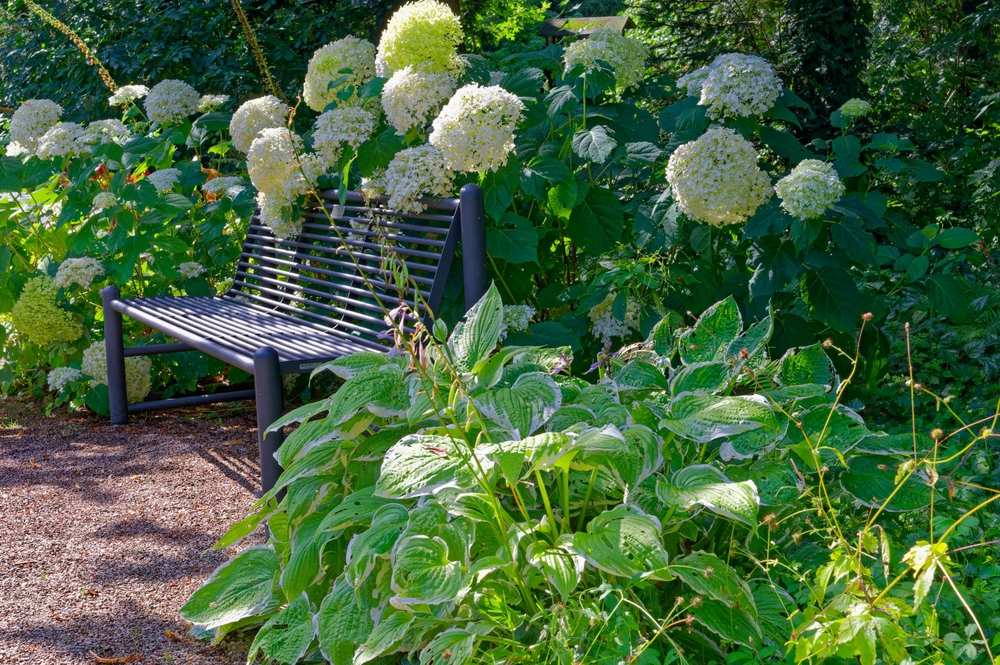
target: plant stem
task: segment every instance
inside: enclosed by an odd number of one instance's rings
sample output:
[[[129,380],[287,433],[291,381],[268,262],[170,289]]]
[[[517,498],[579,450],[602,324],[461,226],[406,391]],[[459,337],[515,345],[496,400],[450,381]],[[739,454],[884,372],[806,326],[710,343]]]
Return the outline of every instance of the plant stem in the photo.
[[[598,470],[595,466],[591,473],[585,493],[578,522],[577,531],[582,531],[584,527],[585,518],[588,510],[593,488],[596,480]]]
[[[569,482],[569,470],[567,466],[562,469],[562,481],[561,496],[563,508],[562,523],[562,529],[565,534],[571,532],[570,517]]]
[[[555,519],[548,494],[540,472],[537,468],[535,471],[535,476],[548,518],[554,533],[557,528],[557,523]]]

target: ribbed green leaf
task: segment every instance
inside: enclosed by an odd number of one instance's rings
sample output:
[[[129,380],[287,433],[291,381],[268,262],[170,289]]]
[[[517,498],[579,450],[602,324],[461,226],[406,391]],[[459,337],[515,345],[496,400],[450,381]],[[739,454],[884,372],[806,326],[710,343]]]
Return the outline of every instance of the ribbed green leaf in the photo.
[[[299,596],[283,610],[269,620],[261,627],[252,643],[247,656],[249,662],[255,661],[258,650],[267,659],[274,660],[280,663],[297,663],[305,654],[316,635],[308,597],[304,593]]]
[[[475,650],[476,634],[464,629],[451,628],[435,636],[420,653],[420,665],[465,665],[471,661]]]
[[[579,584],[585,563],[584,559],[564,544],[551,546],[541,541],[536,541],[528,546],[526,553],[527,561],[541,570],[547,580],[556,590],[565,603]]]
[[[375,492],[379,496],[395,499],[411,498],[433,494],[437,490],[448,486],[471,487],[474,482],[463,456],[469,456],[468,451],[459,451],[453,439],[433,435],[408,435],[387,451]],[[487,472],[492,465],[487,457],[479,461]]]
[[[587,531],[574,533],[572,549],[594,566],[608,573],[630,578],[637,575],[667,580],[671,578],[666,568],[669,562],[667,553],[660,538],[660,525],[656,519],[633,508],[621,506],[613,510],[606,511],[587,524]]]
[[[742,329],[741,315],[734,299],[730,296],[707,309],[698,320],[693,328],[681,334],[679,345],[681,360],[686,364],[716,360],[724,360],[729,347],[738,337]]]
[[[929,505],[932,492],[931,488],[919,480],[916,475],[912,475],[895,494],[897,465],[885,457],[860,455],[852,458],[848,461],[848,472],[842,475],[840,480],[842,488],[864,505],[872,507],[882,507],[885,511],[902,512],[921,509]]]
[[[418,535],[407,538],[399,542],[392,556],[392,575],[391,586],[396,595],[392,600],[395,605],[427,604],[432,605],[453,601],[461,588],[463,581],[463,573],[461,563],[448,560],[448,545],[442,538]]]
[[[414,620],[414,615],[406,612],[398,611],[387,616],[383,615],[381,622],[376,626],[367,639],[355,652],[352,665],[362,665],[373,660],[379,656],[389,652],[404,638],[408,629]]]
[[[729,383],[731,379],[731,365],[724,361],[707,361],[693,363],[680,368],[671,381],[670,390],[673,395],[688,393],[695,395],[713,395],[723,390]]]
[[[367,605],[358,605],[365,602],[364,597],[348,584],[344,578],[340,578],[335,583],[331,591],[323,600],[317,616],[317,624],[320,648],[325,657],[334,665],[351,665],[356,647],[366,640],[371,633],[374,625]]]
[[[752,616],[756,616],[756,610],[752,594],[739,573],[714,554],[703,552],[692,552],[692,553],[673,560],[669,567],[671,574],[685,582],[695,593],[719,601],[728,607],[738,607],[744,609]]]
[[[773,432],[777,431],[779,424],[776,416],[769,406],[766,399],[757,395],[743,396],[719,397],[711,395],[681,394],[670,402],[670,417],[661,421],[660,426],[668,428],[683,438],[698,442],[705,442],[759,428]]]
[[[496,286],[492,283],[487,293],[468,312],[464,320],[458,324],[449,342],[455,363],[464,371],[471,371],[479,361],[488,356],[496,347],[502,323],[502,302]]]
[[[348,580],[353,587],[358,588],[371,572],[375,565],[376,559],[388,556],[393,546],[407,524],[409,517],[407,509],[399,504],[392,503],[382,506],[374,515],[369,529],[354,536],[347,547],[345,572]]]
[[[213,629],[254,615],[271,602],[273,585],[278,572],[278,560],[272,545],[261,545],[250,548],[223,564],[213,572],[208,581],[193,594],[179,611],[181,617],[207,630]]]
[[[701,505],[718,514],[756,528],[759,499],[756,487],[752,481],[732,482],[719,470],[709,465],[695,465],[678,470],[668,482],[661,478],[657,481],[656,494],[666,504],[686,509],[697,505]]]

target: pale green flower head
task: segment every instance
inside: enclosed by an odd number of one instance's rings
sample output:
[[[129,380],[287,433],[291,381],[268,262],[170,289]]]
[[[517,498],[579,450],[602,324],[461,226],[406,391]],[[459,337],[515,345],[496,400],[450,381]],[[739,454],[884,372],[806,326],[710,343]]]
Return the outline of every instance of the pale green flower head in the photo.
[[[72,314],[57,305],[56,298],[58,287],[48,276],[40,276],[27,281],[10,315],[12,325],[18,333],[32,343],[41,346],[46,346],[59,342],[72,342],[84,335],[84,327],[73,318]]]
[[[816,159],[808,159],[801,162],[786,176],[776,183],[775,190],[782,202],[781,207],[792,216],[805,220],[819,218],[840,199],[845,191],[845,187],[831,164]]]
[[[449,74],[457,78],[463,72],[463,64],[457,53],[457,47],[463,41],[464,35],[459,19],[448,6],[436,0],[418,0],[404,5],[394,13],[383,33],[378,49],[377,58],[380,76],[386,76],[410,66],[422,71]]]
[[[839,110],[841,115],[852,120],[866,115],[870,112],[872,108],[869,102],[861,99],[853,98],[844,103]]]

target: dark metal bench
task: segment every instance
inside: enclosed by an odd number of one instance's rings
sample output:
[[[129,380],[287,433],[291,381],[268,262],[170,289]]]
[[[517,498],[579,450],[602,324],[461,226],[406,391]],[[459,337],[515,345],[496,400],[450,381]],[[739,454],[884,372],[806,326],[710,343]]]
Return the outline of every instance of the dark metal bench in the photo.
[[[264,492],[273,487],[282,470],[273,455],[284,440],[280,431],[263,436],[267,428],[283,414],[282,375],[305,373],[327,361],[359,351],[389,352],[384,313],[405,303],[415,315],[427,321],[437,312],[457,245],[461,235],[466,309],[478,301],[487,290],[487,281],[482,189],[473,184],[464,186],[458,199],[425,199],[428,209],[422,214],[401,213],[384,208],[385,198],[366,203],[361,194],[349,192],[345,206],[338,206],[335,190],[321,193],[328,215],[319,207],[306,211],[303,231],[295,239],[277,240],[256,217],[251,221],[232,288],[220,297],[120,298],[119,288],[111,286],[102,291],[105,327],[111,424],[127,424],[129,413],[256,398],[262,484]],[[125,357],[198,350],[254,375],[254,389],[127,404],[125,376]],[[174,343],[124,347],[123,314],[179,341]],[[391,263],[406,270],[407,280],[399,285],[393,277]]]

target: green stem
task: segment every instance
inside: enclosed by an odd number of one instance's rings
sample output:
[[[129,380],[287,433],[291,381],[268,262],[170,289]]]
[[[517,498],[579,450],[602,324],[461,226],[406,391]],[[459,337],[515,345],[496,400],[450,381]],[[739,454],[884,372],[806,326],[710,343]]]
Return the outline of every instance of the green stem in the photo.
[[[584,527],[585,518],[588,510],[594,484],[596,480],[598,469],[594,468],[591,473],[586,491],[584,497],[580,515],[578,522],[577,531],[582,531]]]
[[[554,533],[557,525],[546,488],[541,475],[540,471],[536,469],[535,474],[536,479],[547,515]]]
[[[561,497],[563,506],[562,525],[562,529],[565,534],[571,532],[570,517],[569,482],[569,470],[567,466],[562,469],[562,480]]]

